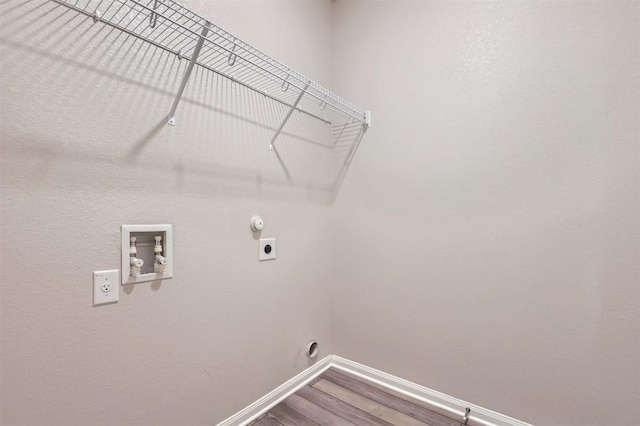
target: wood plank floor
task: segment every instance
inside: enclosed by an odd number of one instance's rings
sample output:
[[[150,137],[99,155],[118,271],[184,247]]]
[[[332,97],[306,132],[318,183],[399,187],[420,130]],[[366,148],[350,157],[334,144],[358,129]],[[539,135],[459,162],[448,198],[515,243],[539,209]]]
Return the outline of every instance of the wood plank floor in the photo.
[[[461,426],[460,422],[430,410],[421,403],[405,396],[392,394],[382,387],[340,372],[334,369],[330,369],[252,423],[253,426],[351,426],[355,425],[440,426]]]

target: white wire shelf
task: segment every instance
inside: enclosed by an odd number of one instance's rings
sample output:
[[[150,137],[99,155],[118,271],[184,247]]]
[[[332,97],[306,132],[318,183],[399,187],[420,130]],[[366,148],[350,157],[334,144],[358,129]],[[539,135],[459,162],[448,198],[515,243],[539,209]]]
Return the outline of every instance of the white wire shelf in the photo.
[[[261,94],[271,100],[289,107],[289,111],[269,144],[272,150],[276,139],[292,113],[298,111],[331,126],[332,144],[336,145],[344,136],[354,137],[351,129],[358,128],[354,148],[359,143],[359,139],[370,124],[370,114],[297,72],[258,50],[202,17],[172,0],[52,0],[77,12],[93,18],[94,22],[108,25],[175,55],[180,59],[190,61],[168,116],[168,124],[175,125],[177,108],[194,66],[198,66],[229,79],[238,84]]]

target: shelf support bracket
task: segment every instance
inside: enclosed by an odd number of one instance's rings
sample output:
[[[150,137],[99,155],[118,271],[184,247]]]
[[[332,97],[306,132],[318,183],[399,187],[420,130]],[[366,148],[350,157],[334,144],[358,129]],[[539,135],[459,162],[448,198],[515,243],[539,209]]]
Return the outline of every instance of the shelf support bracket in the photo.
[[[369,111],[365,111],[364,116],[364,123],[367,130],[370,126],[371,128],[371,112]]]
[[[309,86],[308,82],[300,93],[279,127],[274,135],[271,140],[269,145],[269,149],[274,152],[275,146],[275,141],[278,136],[281,132],[286,123],[292,114],[296,109],[298,104],[301,100]]]
[[[168,116],[169,117],[168,124],[174,126],[176,122],[175,117],[175,113],[189,78],[208,33],[211,23],[205,20],[205,24],[202,29],[201,33],[186,70],[177,94]]]

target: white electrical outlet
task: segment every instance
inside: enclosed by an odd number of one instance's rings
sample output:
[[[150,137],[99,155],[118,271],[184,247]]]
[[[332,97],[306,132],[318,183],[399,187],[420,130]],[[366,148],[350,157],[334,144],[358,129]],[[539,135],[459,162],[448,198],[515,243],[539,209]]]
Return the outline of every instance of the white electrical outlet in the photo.
[[[94,305],[116,302],[119,300],[119,270],[108,270],[104,271],[95,271],[93,274],[93,301]]]
[[[260,245],[259,259],[260,261],[267,260],[276,259],[276,238],[265,238],[259,240]]]

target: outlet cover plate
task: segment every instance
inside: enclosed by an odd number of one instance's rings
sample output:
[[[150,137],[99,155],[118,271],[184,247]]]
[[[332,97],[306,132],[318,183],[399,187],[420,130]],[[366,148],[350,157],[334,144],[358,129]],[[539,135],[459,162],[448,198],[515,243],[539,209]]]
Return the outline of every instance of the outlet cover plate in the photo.
[[[259,260],[262,261],[267,260],[276,259],[277,252],[276,247],[276,238],[264,238],[259,240],[260,251],[259,252]]]
[[[119,292],[120,284],[119,286],[120,270],[113,270],[97,271],[93,272],[93,302],[94,306],[97,305],[115,302],[119,301]]]

